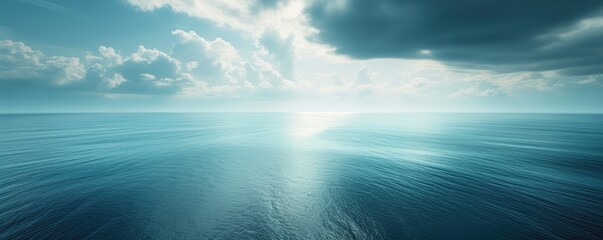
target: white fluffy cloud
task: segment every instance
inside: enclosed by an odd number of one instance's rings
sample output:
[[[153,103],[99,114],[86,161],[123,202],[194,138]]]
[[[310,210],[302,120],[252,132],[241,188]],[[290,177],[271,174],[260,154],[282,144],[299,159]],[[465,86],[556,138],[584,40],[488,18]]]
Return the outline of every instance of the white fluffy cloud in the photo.
[[[192,94],[196,92],[205,93],[214,91],[231,94],[236,92],[241,89],[247,89],[251,90],[261,88],[286,87],[290,81],[283,74],[280,66],[275,67],[276,62],[265,59],[271,56],[262,52],[257,52],[251,55],[251,59],[243,59],[237,49],[228,42],[219,38],[212,40],[207,40],[192,31],[175,30],[172,34],[177,37],[177,42],[172,49],[171,55],[181,61],[184,67],[183,71],[189,78],[194,80],[195,90],[187,89],[187,94]]]
[[[249,59],[242,58],[236,48],[228,42],[220,38],[208,40],[200,36],[193,31],[185,31],[178,29],[172,32],[175,42],[170,50],[165,52],[157,49],[139,46],[136,52],[125,55],[109,46],[100,46],[97,53],[88,53],[84,62],[86,67],[76,68],[74,64],[79,63],[78,59],[59,57],[53,58],[50,65],[64,67],[64,79],[85,78],[89,81],[88,87],[100,89],[100,91],[123,94],[176,94],[196,96],[209,96],[236,95],[243,89],[273,88],[285,86],[286,80],[272,64],[255,54]],[[29,54],[31,59],[41,53],[31,50]]]
[[[61,85],[70,83],[70,82],[83,79],[86,75],[86,67],[81,63],[79,58],[75,57],[53,56],[47,59],[45,64],[46,68],[44,72],[48,73],[49,76],[53,76],[57,83]]]
[[[137,51],[127,56],[123,56],[111,47],[101,46],[98,50],[100,57],[90,54],[86,57],[90,68],[89,78],[99,80],[103,89],[116,93],[137,94],[173,94],[178,92],[185,86],[189,84],[181,75],[181,62],[168,54],[157,49],[139,46]]]
[[[220,26],[239,31],[251,39],[260,40],[266,37],[274,39],[274,36],[281,36],[282,40],[278,40],[291,51],[278,53],[267,48],[273,55],[289,54],[293,52],[306,56],[322,56],[326,54],[333,58],[330,47],[308,40],[308,36],[313,36],[317,31],[308,24],[308,20],[304,11],[309,1],[305,0],[256,0],[242,1],[220,0],[126,0],[131,6],[143,11],[154,11],[161,8],[168,8],[175,12],[182,13],[193,17],[210,21]],[[276,63],[277,67],[284,70],[283,76],[292,75],[288,69],[292,64],[288,59],[277,56],[277,60],[286,59],[286,61]]]
[[[117,73],[116,73],[112,76],[104,79],[106,83],[109,88],[113,88],[117,87],[123,83],[127,81],[121,74]]]
[[[193,31],[184,31],[179,29],[171,32],[178,40],[172,50],[172,56],[176,57],[186,65],[186,71],[196,79],[203,81],[211,85],[236,84],[240,79],[244,66],[244,64],[237,51],[230,43],[219,38],[209,41],[199,36]]]
[[[49,80],[58,85],[64,85],[74,81],[83,79],[86,75],[86,67],[81,63],[79,58],[75,57],[52,56],[46,57],[42,52],[35,50],[21,42],[16,42],[9,40],[2,40],[0,43],[0,79],[40,79]]]
[[[226,26],[231,28],[259,34],[267,28],[274,28],[286,33],[304,31],[310,29],[302,23],[304,20],[304,15],[303,11],[306,4],[306,0],[292,0],[288,1],[276,0],[255,0],[243,1],[221,0],[126,0],[129,4],[143,11],[153,11],[157,9],[167,7],[176,12],[185,14],[194,17],[211,21],[221,26]]]
[[[114,64],[118,64],[116,65],[122,64],[123,60],[123,57],[113,49],[114,48],[104,46],[100,46],[98,50],[100,54],[104,59],[108,60],[109,63]]]
[[[44,56],[40,51],[34,51],[33,49],[21,42],[14,42],[10,40],[2,40],[0,43],[0,78],[29,78],[35,76],[39,70],[44,68],[43,60]]]

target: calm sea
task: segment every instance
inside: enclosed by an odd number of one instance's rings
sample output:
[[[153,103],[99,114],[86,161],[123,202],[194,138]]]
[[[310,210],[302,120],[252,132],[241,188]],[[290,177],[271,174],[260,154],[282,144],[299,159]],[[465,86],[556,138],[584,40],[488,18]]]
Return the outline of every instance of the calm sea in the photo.
[[[355,114],[205,113],[199,114],[143,113],[139,114],[50,114],[0,115],[0,239],[603,239],[603,115],[507,114]]]

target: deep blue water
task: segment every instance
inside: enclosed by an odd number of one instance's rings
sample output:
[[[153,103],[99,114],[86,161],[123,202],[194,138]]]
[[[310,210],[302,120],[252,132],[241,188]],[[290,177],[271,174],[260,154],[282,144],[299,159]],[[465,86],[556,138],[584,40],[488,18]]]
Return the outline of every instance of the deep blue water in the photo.
[[[192,114],[146,113],[142,114],[52,114],[0,115],[0,239],[603,239],[603,115],[503,114],[229,114],[216,113]]]

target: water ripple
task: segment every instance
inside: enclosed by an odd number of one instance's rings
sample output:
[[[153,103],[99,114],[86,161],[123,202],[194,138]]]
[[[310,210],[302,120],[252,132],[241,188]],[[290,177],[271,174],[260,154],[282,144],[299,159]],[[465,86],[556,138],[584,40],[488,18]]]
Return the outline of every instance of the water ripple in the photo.
[[[0,239],[343,239],[603,239],[603,115],[505,114],[217,114],[72,114],[0,115],[0,192]]]

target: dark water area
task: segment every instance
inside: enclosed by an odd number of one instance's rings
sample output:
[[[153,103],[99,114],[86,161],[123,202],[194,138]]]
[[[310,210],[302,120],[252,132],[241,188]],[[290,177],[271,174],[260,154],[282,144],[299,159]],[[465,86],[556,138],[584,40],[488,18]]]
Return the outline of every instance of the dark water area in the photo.
[[[138,114],[48,114],[0,115],[0,239],[603,239],[603,115],[541,114],[349,114],[209,113],[197,114],[142,113]]]

